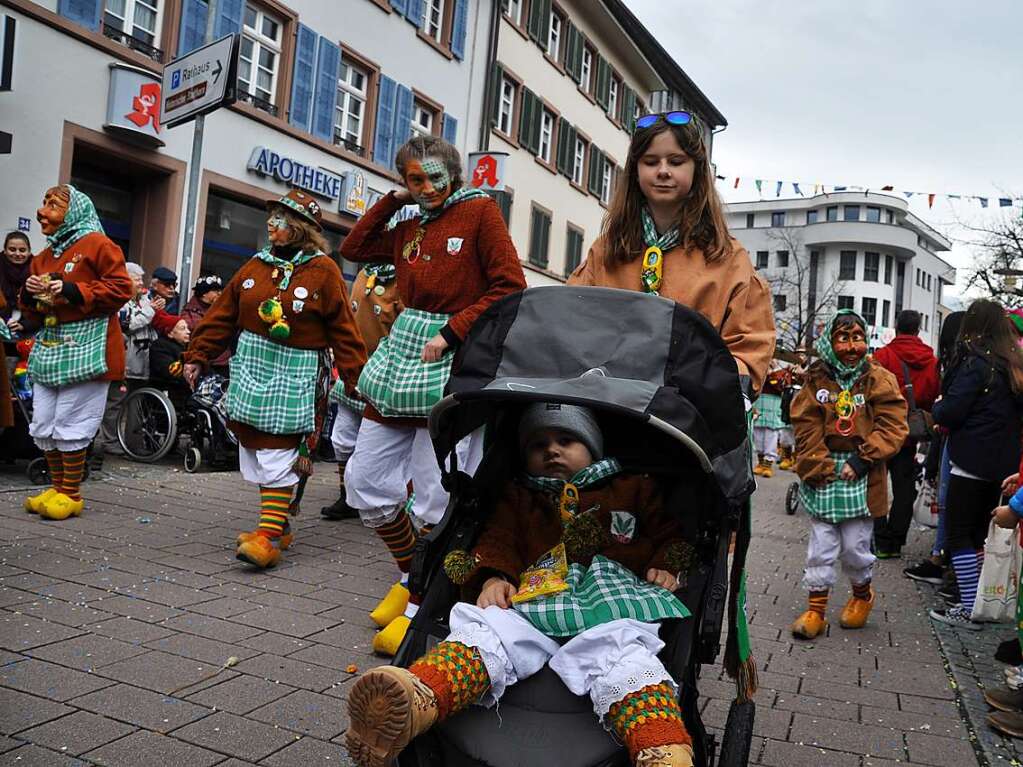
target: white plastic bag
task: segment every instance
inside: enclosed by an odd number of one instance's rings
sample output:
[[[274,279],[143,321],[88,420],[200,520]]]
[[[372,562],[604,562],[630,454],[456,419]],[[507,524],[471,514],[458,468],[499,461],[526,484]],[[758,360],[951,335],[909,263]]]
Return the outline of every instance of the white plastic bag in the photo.
[[[917,494],[913,509],[913,519],[918,524],[933,528],[937,526],[938,522],[937,492],[934,484],[925,480],[919,483]]]
[[[1023,559],[1023,550],[1020,546],[1018,531],[1001,528],[991,521],[984,549],[984,562],[979,581],[977,595],[971,616],[974,621],[1008,621],[1015,622],[1018,587],[1018,580]]]

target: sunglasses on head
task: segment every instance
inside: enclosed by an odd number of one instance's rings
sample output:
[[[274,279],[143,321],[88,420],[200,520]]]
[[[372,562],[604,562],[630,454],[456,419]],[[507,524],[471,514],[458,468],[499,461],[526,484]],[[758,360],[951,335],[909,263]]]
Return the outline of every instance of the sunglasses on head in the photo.
[[[693,116],[689,112],[682,110],[676,110],[663,113],[654,113],[641,116],[636,121],[637,128],[647,128],[652,126],[662,119],[670,125],[682,126],[688,124],[693,120]]]

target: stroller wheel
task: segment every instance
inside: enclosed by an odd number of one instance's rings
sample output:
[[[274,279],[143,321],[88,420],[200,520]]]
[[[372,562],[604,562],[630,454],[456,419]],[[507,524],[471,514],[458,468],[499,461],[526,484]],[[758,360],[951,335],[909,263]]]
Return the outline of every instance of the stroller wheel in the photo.
[[[794,482],[790,484],[786,493],[785,504],[785,510],[787,515],[794,515],[797,511],[799,500],[799,482]]]
[[[184,467],[187,473],[195,473],[202,466],[202,453],[197,447],[190,447],[185,451],[184,462]]]
[[[32,483],[36,485],[44,485],[49,483],[49,474],[47,460],[43,457],[39,457],[31,460],[26,469],[27,476]]]
[[[174,406],[167,394],[155,388],[145,387],[132,392],[124,401],[117,421],[117,432],[119,441],[126,454],[135,461],[150,463],[158,461],[174,448],[177,440],[177,416]]]

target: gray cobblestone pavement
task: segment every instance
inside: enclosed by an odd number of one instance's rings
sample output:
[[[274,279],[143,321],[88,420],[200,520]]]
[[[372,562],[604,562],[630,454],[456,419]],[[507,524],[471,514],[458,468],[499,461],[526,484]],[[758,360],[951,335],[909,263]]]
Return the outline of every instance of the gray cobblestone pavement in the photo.
[[[380,544],[356,521],[322,522],[317,509],[337,495],[333,466],[319,466],[296,524],[297,542],[274,572],[256,573],[233,559],[233,537],[256,524],[256,493],[233,473],[187,475],[170,467],[121,464],[84,487],[89,506],[81,518],[47,523],[21,510],[26,484],[11,468],[0,476],[0,765],[281,765],[350,764],[339,745],[347,722],[342,702],[357,670],[383,662],[369,653],[373,632],[366,613],[390,584],[396,572]],[[981,685],[997,682],[1001,672],[991,657],[996,643],[1010,632],[1003,628],[962,636],[952,629],[935,633],[926,615],[934,594],[902,577],[903,561],[879,563],[877,605],[866,629],[852,633],[836,627],[848,587],[839,588],[828,611],[834,626],[818,642],[794,643],[787,629],[806,598],[799,585],[806,535],[805,518],[784,515],[782,498],[792,475],[782,474],[763,483],[756,497],[750,573],[750,624],[761,675],[752,762],[767,767],[932,765],[1015,764],[1016,752],[984,727]],[[707,669],[700,686],[705,719],[711,727],[723,727],[734,685],[717,669]],[[924,549],[924,538],[915,533],[911,549]]]

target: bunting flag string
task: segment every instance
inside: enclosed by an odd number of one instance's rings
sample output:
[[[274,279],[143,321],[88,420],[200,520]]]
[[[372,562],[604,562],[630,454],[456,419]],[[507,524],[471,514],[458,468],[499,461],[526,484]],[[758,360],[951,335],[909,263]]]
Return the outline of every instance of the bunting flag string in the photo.
[[[947,194],[904,190],[900,190],[908,201],[918,195],[926,197],[928,208],[933,208],[935,201],[939,199],[945,199],[949,201],[966,201],[975,202],[985,209],[997,203],[997,208],[1006,208],[1016,206],[1023,206],[1023,196],[995,197],[970,194]],[[754,178],[752,181],[758,195],[762,197],[764,184],[774,184],[776,198],[780,197],[785,184],[791,185],[794,196],[807,197],[801,188],[801,182]],[[869,195],[871,188],[858,185],[828,185],[817,182],[813,184],[813,197],[821,193],[826,195],[838,192],[862,192]],[[751,177],[729,176],[719,174],[715,177],[720,181],[732,181],[732,189],[739,189],[745,177],[749,181]],[[883,192],[896,192],[896,187],[890,183],[874,189]]]

